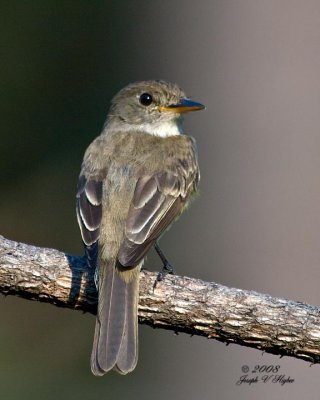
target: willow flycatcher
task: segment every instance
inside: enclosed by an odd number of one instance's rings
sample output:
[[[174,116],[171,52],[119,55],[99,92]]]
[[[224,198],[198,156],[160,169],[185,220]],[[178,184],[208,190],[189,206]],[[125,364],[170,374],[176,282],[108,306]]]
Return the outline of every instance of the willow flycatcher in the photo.
[[[157,246],[157,240],[173,221],[181,214],[192,194],[196,192],[199,180],[199,172],[196,146],[193,138],[184,134],[182,128],[182,114],[190,111],[201,110],[205,106],[186,98],[185,94],[178,86],[162,81],[143,81],[128,85],[115,96],[101,134],[90,145],[85,153],[78,184],[77,199],[77,217],[85,247],[88,264],[95,269],[96,284],[98,292],[98,305],[94,340],[91,361],[92,372],[96,375],[103,375],[112,368],[122,374],[126,374],[135,368],[138,356],[137,314],[139,289],[139,272],[146,254],[152,246]]]

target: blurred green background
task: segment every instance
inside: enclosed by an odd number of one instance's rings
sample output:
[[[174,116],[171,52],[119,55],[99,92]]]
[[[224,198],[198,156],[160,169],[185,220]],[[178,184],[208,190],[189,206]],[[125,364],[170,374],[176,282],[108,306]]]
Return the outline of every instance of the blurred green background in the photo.
[[[143,79],[165,79],[176,82],[193,98],[207,105],[207,111],[188,117],[185,126],[198,141],[202,174],[201,196],[162,241],[162,246],[179,273],[246,289],[251,289],[319,305],[320,255],[320,112],[320,5],[318,1],[272,0],[267,2],[250,0],[152,1],[1,1],[0,9],[1,77],[0,109],[1,121],[1,157],[0,234],[11,239],[79,254],[82,248],[74,211],[76,181],[85,148],[101,130],[111,97],[128,82]],[[0,302],[0,377],[1,399],[62,399],[175,398],[304,399],[318,399],[318,366],[309,367],[305,362],[287,358],[282,359],[254,350],[171,333],[140,326],[140,357],[137,369],[125,378],[112,373],[100,379],[91,375],[89,363],[94,327],[94,316],[11,297],[1,297]],[[264,384],[249,386],[235,386],[243,365],[280,364],[282,373],[296,380],[292,385]],[[151,254],[149,268],[159,268],[159,261]]]

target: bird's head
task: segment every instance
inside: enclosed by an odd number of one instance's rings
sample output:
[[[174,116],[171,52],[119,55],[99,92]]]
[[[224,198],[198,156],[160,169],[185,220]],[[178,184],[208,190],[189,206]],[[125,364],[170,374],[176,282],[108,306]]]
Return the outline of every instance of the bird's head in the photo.
[[[204,106],[187,98],[185,94],[177,85],[162,81],[143,81],[130,84],[123,89],[113,98],[111,107],[108,116],[107,125],[114,129],[121,130],[143,131],[154,135],[163,136],[169,136],[181,133],[181,118],[182,114],[192,111],[202,110]]]

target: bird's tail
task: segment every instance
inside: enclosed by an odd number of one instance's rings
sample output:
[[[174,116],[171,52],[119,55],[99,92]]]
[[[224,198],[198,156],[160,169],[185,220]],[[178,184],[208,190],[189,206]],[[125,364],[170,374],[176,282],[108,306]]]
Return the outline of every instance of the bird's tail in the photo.
[[[134,369],[137,363],[138,351],[138,321],[137,314],[139,287],[139,269],[141,268],[136,267],[130,270],[125,270],[121,271],[114,265],[100,265],[98,306],[93,347],[91,359],[91,368],[94,375],[102,375],[113,368],[118,372],[122,374],[126,374]]]

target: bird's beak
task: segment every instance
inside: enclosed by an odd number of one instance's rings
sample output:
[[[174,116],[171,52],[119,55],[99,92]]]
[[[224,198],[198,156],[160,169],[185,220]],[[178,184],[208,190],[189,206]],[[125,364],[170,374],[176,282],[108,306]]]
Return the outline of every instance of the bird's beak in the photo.
[[[189,99],[185,98],[186,99],[182,99],[179,103],[168,106],[162,106],[158,109],[162,112],[186,113],[188,112],[201,110],[205,108],[205,106],[200,103],[193,101]]]

